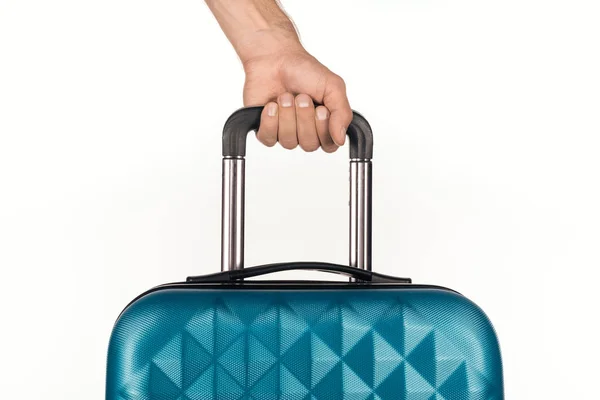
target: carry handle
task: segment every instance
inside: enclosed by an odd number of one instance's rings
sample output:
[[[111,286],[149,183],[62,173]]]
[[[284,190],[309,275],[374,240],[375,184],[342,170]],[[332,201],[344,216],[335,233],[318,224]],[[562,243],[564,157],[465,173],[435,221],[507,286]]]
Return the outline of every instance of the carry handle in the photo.
[[[251,131],[259,129],[260,122],[263,106],[242,108],[233,113],[226,122],[223,131],[223,157],[237,158],[246,156],[246,142],[247,134]],[[350,159],[371,160],[373,155],[373,139],[371,127],[365,118],[360,114],[354,111],[352,121],[347,130],[350,152]]]
[[[259,129],[261,113],[264,107],[251,107],[237,110],[228,119],[223,130],[222,220],[221,271],[244,269],[244,224],[245,202],[245,166],[246,138],[248,131]],[[373,137],[370,125],[363,116],[354,112],[352,121],[347,130],[350,147],[350,193],[349,210],[350,227],[349,266],[371,271],[372,189],[372,171]]]
[[[187,282],[192,283],[229,283],[249,278],[273,273],[296,270],[308,271],[309,270],[341,274],[362,282],[381,283],[395,283],[410,284],[412,279],[406,278],[396,277],[380,274],[366,270],[356,268],[338,264],[315,262],[292,262],[290,263],[279,263],[253,267],[239,270],[229,270],[218,273],[200,276],[187,277]]]

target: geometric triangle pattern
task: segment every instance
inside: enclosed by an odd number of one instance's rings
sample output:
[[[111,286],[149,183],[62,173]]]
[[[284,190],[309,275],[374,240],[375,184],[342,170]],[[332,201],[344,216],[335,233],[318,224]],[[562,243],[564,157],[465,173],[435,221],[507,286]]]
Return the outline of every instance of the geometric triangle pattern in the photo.
[[[197,290],[159,290],[138,300],[125,310],[114,328],[109,349],[106,399],[111,400],[387,400],[502,400],[503,396],[501,359],[496,336],[486,316],[471,302],[453,292],[430,289],[290,290],[273,291],[243,290]]]

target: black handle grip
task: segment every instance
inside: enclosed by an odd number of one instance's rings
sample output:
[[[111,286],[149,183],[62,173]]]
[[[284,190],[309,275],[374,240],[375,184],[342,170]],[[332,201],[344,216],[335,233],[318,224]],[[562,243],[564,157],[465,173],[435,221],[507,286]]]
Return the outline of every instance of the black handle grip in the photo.
[[[400,283],[407,284],[412,282],[409,278],[394,277],[377,273],[370,271],[338,264],[325,263],[319,262],[291,262],[289,263],[279,263],[247,268],[238,270],[230,270],[212,274],[200,276],[188,277],[186,282],[195,283],[227,283],[262,275],[279,272],[295,270],[310,270],[335,273],[347,276],[363,282],[384,283]]]
[[[225,124],[223,131],[223,157],[244,157],[246,154],[246,138],[249,131],[258,130],[260,124],[261,114],[264,106],[242,108],[234,112],[228,119]],[[350,144],[350,158],[355,159],[368,160],[372,159],[373,153],[373,137],[371,127],[365,118],[360,114],[354,111],[353,114],[353,119],[350,125],[347,129],[347,133]]]

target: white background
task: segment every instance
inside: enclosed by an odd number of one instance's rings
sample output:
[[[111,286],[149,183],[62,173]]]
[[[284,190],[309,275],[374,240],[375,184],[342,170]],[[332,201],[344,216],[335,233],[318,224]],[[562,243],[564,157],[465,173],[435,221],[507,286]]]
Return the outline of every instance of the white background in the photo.
[[[482,306],[495,324],[503,349],[507,399],[587,399],[594,395],[599,369],[598,284],[600,228],[600,6],[597,1],[508,0],[290,1],[284,2],[299,28],[306,48],[346,80],[352,105],[369,119],[375,132],[374,189],[374,269],[457,289]],[[0,265],[1,269],[0,390],[2,399],[103,399],[106,349],[112,325],[119,312],[133,297],[154,285],[219,270],[220,198],[220,132],[226,117],[241,105],[242,71],[235,54],[201,0],[160,1],[122,0],[84,1],[0,0]],[[300,259],[347,262],[347,148],[332,156],[263,148],[253,140],[248,141],[247,264]]]

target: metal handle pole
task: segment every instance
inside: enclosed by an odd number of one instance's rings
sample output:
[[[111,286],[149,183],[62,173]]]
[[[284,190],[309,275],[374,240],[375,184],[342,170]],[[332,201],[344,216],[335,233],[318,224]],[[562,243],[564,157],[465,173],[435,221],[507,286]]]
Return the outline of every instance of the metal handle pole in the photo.
[[[221,259],[221,270],[236,270],[244,268],[244,230],[245,186],[245,159],[241,157],[224,157],[222,164],[223,171],[222,180],[222,236]],[[372,164],[370,160],[350,160],[350,200],[349,204],[350,212],[350,243],[349,266],[371,271],[372,203]]]
[[[224,157],[222,163],[222,220],[221,261],[221,271],[242,269],[244,265],[244,222],[245,218],[244,214],[245,204],[245,159],[242,157]]]
[[[350,201],[349,205],[350,213],[350,229],[349,266],[371,271],[372,239],[372,164],[370,160],[350,160]]]

